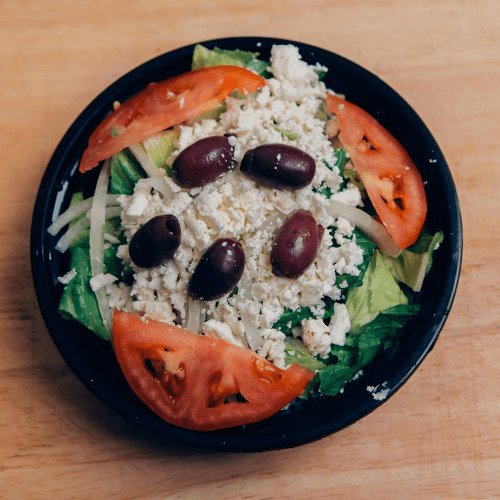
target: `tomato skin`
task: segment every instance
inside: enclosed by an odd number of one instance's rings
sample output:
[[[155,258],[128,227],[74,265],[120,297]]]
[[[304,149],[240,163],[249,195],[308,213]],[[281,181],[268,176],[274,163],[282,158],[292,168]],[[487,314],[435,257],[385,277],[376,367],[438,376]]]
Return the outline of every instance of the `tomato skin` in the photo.
[[[168,324],[150,320],[146,322],[137,315],[114,310],[113,341],[118,362],[129,384],[138,397],[152,410],[167,422],[180,427],[202,431],[211,431],[256,422],[270,417],[302,393],[313,376],[313,372],[295,364],[283,371],[249,349],[236,346],[224,340],[200,335]],[[236,395],[242,395],[246,402],[235,401],[224,402],[225,398]]]
[[[390,235],[401,249],[407,248],[417,240],[422,230],[427,212],[427,204],[424,186],[420,173],[403,146],[369,114],[357,106],[338,96],[327,93],[327,113],[337,114],[340,127],[339,138],[349,155],[366,189],[368,195],[377,213]]]
[[[217,107],[230,93],[237,89],[244,93],[251,93],[265,85],[265,79],[249,70],[238,66],[214,66],[199,69],[169,78],[163,81],[150,83],[147,87],[127,100],[103,120],[90,136],[87,147],[82,156],[79,168],[80,172],[85,172],[93,168],[102,160],[109,157],[130,146],[138,143],[150,136],[187,120],[198,116]],[[121,133],[111,138],[113,127]]]

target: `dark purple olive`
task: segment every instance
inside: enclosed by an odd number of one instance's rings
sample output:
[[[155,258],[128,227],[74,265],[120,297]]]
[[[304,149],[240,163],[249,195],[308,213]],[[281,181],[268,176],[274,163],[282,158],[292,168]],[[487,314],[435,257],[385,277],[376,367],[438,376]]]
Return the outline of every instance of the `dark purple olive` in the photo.
[[[200,140],[194,143],[179,153],[173,164],[174,179],[178,185],[182,187],[191,188],[203,186],[215,180],[226,172],[234,168],[234,149],[230,144],[227,136],[212,136]]]
[[[129,253],[132,260],[137,266],[144,268],[150,268],[158,266],[162,264],[173,257],[181,241],[181,228],[178,219],[172,214],[157,216],[151,219],[136,232],[129,243]]]
[[[316,167],[314,159],[311,156],[299,149],[288,145],[278,144],[266,144],[246,152],[241,162],[240,169],[242,172],[254,180],[269,187],[286,190],[291,190],[305,187],[311,182],[314,176]]]
[[[311,212],[304,210],[298,210],[285,222],[278,232],[272,245],[270,259],[273,275],[291,278],[298,278],[307,268],[313,261],[316,255],[324,230],[322,226],[317,224],[315,219]]]
[[[223,238],[215,241],[205,252],[198,263],[188,284],[188,291],[191,296],[197,299],[204,300],[215,300],[220,298],[232,291],[241,278],[244,270],[245,262],[245,256],[241,243],[229,238]]]

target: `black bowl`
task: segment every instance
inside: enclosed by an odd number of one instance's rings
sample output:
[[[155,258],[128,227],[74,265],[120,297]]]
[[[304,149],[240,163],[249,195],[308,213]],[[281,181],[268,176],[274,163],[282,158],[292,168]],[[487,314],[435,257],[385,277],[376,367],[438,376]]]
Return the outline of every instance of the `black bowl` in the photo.
[[[49,163],[41,183],[34,211],[31,234],[31,255],[33,278],[40,307],[49,332],[64,359],[80,380],[102,401],[154,435],[166,437],[182,443],[215,449],[237,451],[255,451],[293,447],[319,439],[352,424],[382,404],[367,391],[367,386],[376,386],[385,382],[389,397],[409,378],[433,347],[449,313],[458,283],[462,252],[462,230],[459,206],[453,180],[443,155],[427,127],[407,103],[393,90],[370,72],[338,55],[310,45],[280,39],[245,37],[220,39],[202,42],[204,46],[258,51],[263,59],[268,58],[273,44],[291,43],[297,46],[303,59],[311,64],[318,62],[329,69],[324,80],[328,88],[343,94],[371,114],[405,146],[422,174],[429,205],[427,226],[430,233],[441,229],[445,234],[444,242],[435,254],[434,264],[416,301],[422,306],[421,313],[405,327],[399,350],[389,359],[383,353],[365,369],[363,376],[347,385],[343,393],[335,397],[321,396],[291,407],[262,422],[230,429],[206,433],[178,428],[165,422],[148,409],[132,392],[121,373],[110,345],[76,323],[63,320],[56,311],[63,287],[56,279],[67,271],[67,259],[54,249],[56,239],[47,233],[47,228],[56,216],[67,207],[72,193],[84,187],[91,195],[96,179],[94,171],[84,175],[77,171],[78,160],[86,146],[89,135],[111,109],[114,100],[123,101],[136,93],[148,84],[189,70],[194,44],[159,56],[131,71],[102,92],[78,117],[60,142]]]

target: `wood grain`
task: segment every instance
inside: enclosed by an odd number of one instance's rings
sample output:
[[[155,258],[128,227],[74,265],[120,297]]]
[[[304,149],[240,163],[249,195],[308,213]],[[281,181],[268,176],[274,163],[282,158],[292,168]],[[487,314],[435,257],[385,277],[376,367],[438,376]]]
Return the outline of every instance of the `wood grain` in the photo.
[[[336,0],[230,2],[223,0],[168,2],[158,0],[113,2],[92,0],[86,2],[1,0],[0,5],[0,214],[0,499],[140,499],[328,499],[332,498],[409,499],[488,499],[500,496],[500,318],[499,199],[500,171],[500,46],[499,35],[500,3],[496,0],[354,0],[347,2]],[[463,212],[464,242],[463,272],[452,313],[434,350],[407,385],[376,412],[338,434],[296,449],[255,454],[224,455],[191,449],[153,438],[114,413],[89,393],[69,370],[50,339],[38,311],[29,266],[29,226],[38,185],[50,155],[68,126],[97,93],[130,69],[160,53],[204,39],[246,34],[291,38],[333,50],[375,72],[407,99],[427,124],[443,149],[456,183]]]

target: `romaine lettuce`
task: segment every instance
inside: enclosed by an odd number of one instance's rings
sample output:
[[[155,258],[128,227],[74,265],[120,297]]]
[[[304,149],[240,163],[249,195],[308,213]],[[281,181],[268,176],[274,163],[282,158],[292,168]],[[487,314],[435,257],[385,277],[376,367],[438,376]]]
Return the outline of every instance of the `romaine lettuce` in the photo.
[[[259,52],[242,51],[238,49],[234,50],[220,49],[216,47],[211,50],[199,44],[195,46],[192,63],[192,70],[198,69],[204,67],[223,65],[232,65],[241,66],[253,70],[260,75],[266,78],[271,76],[267,69],[269,63],[258,59]]]

